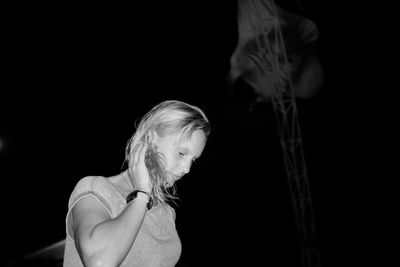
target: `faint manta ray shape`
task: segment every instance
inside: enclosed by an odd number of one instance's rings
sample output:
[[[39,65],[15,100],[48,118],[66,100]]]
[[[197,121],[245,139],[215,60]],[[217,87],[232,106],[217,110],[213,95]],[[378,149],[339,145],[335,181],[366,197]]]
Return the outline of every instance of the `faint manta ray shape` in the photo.
[[[238,0],[238,43],[230,59],[230,68],[228,78],[229,84],[233,85],[238,79],[242,79],[246,83],[252,87],[258,96],[265,100],[270,98],[273,93],[274,88],[272,83],[274,79],[270,59],[264,55],[272,52],[282,54],[281,48],[276,46],[276,30],[271,29],[275,19],[280,25],[288,61],[279,60],[283,71],[280,71],[278,81],[285,83],[282,88],[289,88],[288,82],[284,76],[288,73],[291,77],[295,97],[304,98],[309,98],[315,95],[322,86],[324,75],[323,70],[318,55],[316,44],[318,37],[318,31],[315,23],[308,19],[288,12],[276,5],[271,5],[271,0]],[[257,15],[261,15],[263,19],[261,23],[257,21],[258,34],[254,30],[254,15],[245,8],[250,3],[257,7]],[[261,46],[259,41],[263,38],[259,32],[264,31],[267,36],[269,47]],[[275,11],[270,9],[275,7]]]

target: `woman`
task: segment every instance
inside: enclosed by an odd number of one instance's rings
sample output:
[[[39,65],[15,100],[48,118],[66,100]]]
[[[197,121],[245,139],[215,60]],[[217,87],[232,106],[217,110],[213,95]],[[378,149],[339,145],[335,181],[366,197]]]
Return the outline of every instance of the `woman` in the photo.
[[[171,100],[162,102],[150,110],[141,120],[134,134],[127,144],[126,153],[127,170],[115,176],[110,177],[92,176],[85,177],[78,182],[69,198],[69,208],[66,220],[66,228],[67,234],[63,266],[173,266],[178,262],[181,251],[181,243],[175,227],[175,211],[168,205],[167,200],[175,198],[174,183],[189,172],[193,161],[200,157],[205,146],[210,129],[208,120],[202,111],[196,107],[183,102]]]

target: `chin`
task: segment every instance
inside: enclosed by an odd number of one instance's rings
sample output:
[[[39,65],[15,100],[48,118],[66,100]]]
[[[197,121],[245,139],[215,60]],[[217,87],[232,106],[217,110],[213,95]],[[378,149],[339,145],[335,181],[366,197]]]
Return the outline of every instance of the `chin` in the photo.
[[[173,186],[174,185],[176,181],[175,176],[172,172],[168,172],[166,178],[167,183],[166,188],[169,188]]]
[[[170,182],[172,181],[167,181],[166,189],[167,188],[169,188],[173,186],[175,182],[175,181]]]

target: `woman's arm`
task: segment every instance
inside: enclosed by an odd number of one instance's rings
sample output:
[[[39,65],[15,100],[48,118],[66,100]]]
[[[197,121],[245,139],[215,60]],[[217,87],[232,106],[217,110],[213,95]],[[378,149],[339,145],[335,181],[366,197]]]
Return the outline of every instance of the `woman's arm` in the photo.
[[[138,194],[137,198],[130,203],[118,217],[112,219],[104,207],[94,197],[87,197],[80,200],[72,210],[74,219],[73,228],[76,246],[82,260],[85,266],[117,266],[122,263],[129,251],[132,245],[135,240],[144,218],[147,209],[146,204],[149,198],[144,194]]]
[[[115,218],[112,219],[104,206],[92,197],[86,197],[80,200],[74,207],[72,211],[73,219],[73,230],[76,247],[85,266],[117,266],[121,264],[131,248],[143,221],[147,208],[148,196],[143,193],[139,193],[135,199]],[[132,172],[134,177],[132,181],[134,188],[150,193],[150,178],[144,161],[147,144],[141,144],[136,150],[133,156]]]

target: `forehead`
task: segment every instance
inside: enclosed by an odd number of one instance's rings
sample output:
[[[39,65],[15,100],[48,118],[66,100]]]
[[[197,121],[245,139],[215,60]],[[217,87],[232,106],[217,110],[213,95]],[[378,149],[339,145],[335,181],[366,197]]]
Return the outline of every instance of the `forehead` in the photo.
[[[182,136],[182,134],[174,134],[167,136],[164,137],[164,141],[169,143],[172,146],[176,148],[186,150],[184,151],[192,154],[198,158],[201,154],[205,146],[207,138],[203,130],[196,130],[189,136]]]

